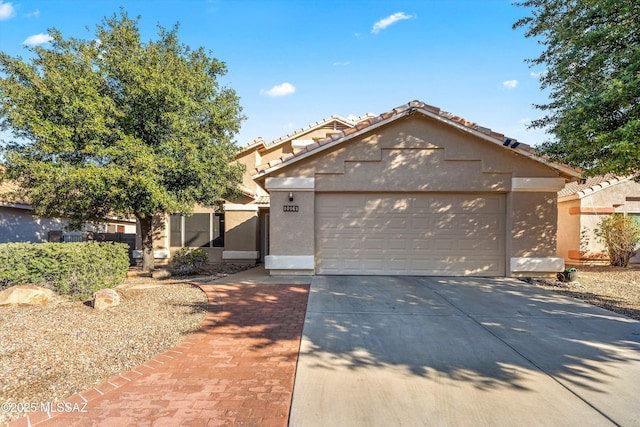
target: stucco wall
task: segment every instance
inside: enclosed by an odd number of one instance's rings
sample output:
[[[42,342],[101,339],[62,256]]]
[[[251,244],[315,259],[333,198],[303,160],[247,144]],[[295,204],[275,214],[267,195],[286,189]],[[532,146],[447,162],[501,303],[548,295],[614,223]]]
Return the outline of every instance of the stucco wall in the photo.
[[[224,249],[228,251],[256,251],[258,244],[258,211],[225,211],[225,245]]]
[[[265,267],[270,270],[270,274],[312,274],[314,270],[314,262],[315,248],[314,241],[315,207],[314,178],[269,178],[266,183],[266,187],[271,193],[269,244],[269,253],[265,258]]]
[[[271,202],[270,247],[269,251],[270,255],[313,255],[315,250],[314,241],[314,193],[310,191],[292,191],[294,199],[291,203],[288,199],[289,190],[271,190]],[[292,206],[298,206],[299,212],[283,212],[283,205]],[[280,214],[273,215],[274,211]]]
[[[512,224],[511,231],[511,257],[556,257],[556,241],[557,219],[556,209],[557,193],[514,192],[511,199]]]
[[[581,228],[580,215],[574,215],[570,214],[570,209],[579,208],[580,204],[579,200],[572,200],[570,201],[558,203],[558,219],[557,256],[567,260],[572,258],[580,249],[580,238]]]

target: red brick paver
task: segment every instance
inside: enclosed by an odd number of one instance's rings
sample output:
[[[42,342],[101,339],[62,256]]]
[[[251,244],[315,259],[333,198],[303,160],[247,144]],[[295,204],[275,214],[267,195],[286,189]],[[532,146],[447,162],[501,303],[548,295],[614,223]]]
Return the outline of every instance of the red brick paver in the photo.
[[[209,311],[199,331],[191,335],[175,347],[129,372],[70,398],[50,412],[37,412],[10,423],[11,427],[34,425],[48,427],[61,426],[216,426],[237,425],[286,426],[292,397],[293,384],[309,289],[307,285],[199,285],[209,297]]]

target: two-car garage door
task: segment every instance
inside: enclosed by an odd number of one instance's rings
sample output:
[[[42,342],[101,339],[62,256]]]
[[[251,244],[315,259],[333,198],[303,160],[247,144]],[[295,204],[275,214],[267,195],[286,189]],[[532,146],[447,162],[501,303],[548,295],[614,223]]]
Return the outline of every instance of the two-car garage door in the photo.
[[[344,274],[367,275],[391,274],[398,275],[445,275],[505,276],[505,196],[501,194],[417,193],[316,193],[315,209],[316,265],[316,274]]]

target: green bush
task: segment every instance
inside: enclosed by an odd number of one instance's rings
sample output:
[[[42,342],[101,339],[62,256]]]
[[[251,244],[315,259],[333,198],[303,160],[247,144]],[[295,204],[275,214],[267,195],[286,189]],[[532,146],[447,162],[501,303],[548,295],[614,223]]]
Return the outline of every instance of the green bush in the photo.
[[[128,246],[124,244],[105,242],[83,242],[79,243],[16,243],[0,244],[0,290],[16,285],[33,284],[51,289],[56,292],[77,299],[87,299],[96,291],[103,288],[112,288],[123,282],[129,265]]]
[[[634,222],[631,217],[620,215],[611,215],[601,219],[599,226],[595,231],[596,236],[605,247],[607,251],[611,265],[626,267],[631,259],[637,252],[640,241],[640,224]]]
[[[187,247],[183,247],[174,254],[173,259],[173,270],[178,274],[182,274],[186,275],[199,273],[208,260],[208,253],[202,249],[191,249]]]

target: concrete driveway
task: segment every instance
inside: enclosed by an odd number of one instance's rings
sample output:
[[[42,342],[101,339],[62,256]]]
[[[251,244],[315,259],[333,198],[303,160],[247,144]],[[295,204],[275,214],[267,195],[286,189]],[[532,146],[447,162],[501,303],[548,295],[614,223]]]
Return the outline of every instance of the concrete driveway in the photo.
[[[294,390],[290,426],[537,426],[640,426],[640,322],[512,279],[408,277],[383,277],[315,276],[312,281]]]

